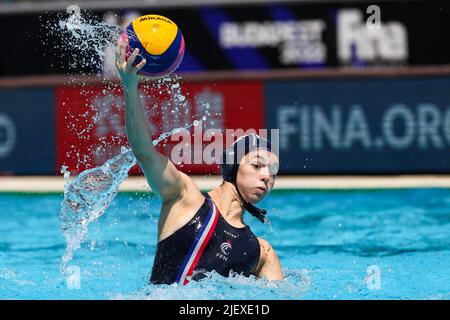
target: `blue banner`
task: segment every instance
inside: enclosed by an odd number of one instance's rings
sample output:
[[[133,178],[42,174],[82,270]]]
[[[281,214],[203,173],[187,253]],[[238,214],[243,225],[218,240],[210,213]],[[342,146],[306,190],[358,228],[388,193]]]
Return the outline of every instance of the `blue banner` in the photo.
[[[0,174],[29,174],[36,175],[55,174],[56,161],[55,152],[55,131],[54,108],[54,96],[53,89],[20,89],[4,89],[0,90]]]
[[[392,78],[388,79],[374,78],[318,80],[274,81],[265,84],[265,106],[266,128],[280,128],[280,173],[299,174],[384,174],[421,173],[450,173],[450,77],[424,77],[420,78]]]

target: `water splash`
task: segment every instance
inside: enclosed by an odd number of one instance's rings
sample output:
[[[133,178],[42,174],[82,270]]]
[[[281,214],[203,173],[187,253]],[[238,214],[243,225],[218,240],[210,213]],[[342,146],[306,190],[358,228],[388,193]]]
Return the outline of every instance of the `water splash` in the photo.
[[[176,283],[169,285],[148,285],[141,289],[135,292],[122,294],[118,293],[114,294],[110,294],[110,298],[118,300],[124,299],[141,300],[175,300],[182,299],[205,300],[224,300],[247,299],[251,298],[264,300],[268,297],[274,297],[274,292],[277,299],[300,299],[310,290],[311,284],[311,280],[308,270],[303,270],[286,270],[284,281],[268,281],[265,279],[260,279],[254,276],[246,277],[242,275],[230,275],[230,277],[224,277],[214,271],[208,272],[205,278],[199,281],[192,281],[186,286],[180,285]]]
[[[70,6],[67,12],[72,14],[66,19],[62,19],[58,21],[57,25],[50,26],[50,32],[58,35],[61,41],[59,50],[70,50],[71,53],[84,53],[93,52],[94,55],[89,54],[85,55],[76,55],[76,58],[72,60],[72,67],[76,68],[80,66],[89,68],[98,69],[98,65],[103,64],[105,53],[105,48],[114,46],[122,32],[122,28],[117,25],[112,25],[99,21],[87,14],[81,15],[80,9],[74,6]],[[74,9],[70,10],[70,7]]]
[[[120,154],[107,161],[102,166],[87,170],[78,175],[76,179],[67,182],[64,189],[64,199],[61,205],[60,217],[61,221],[61,228],[66,240],[66,249],[61,261],[60,272],[65,273],[68,264],[72,259],[74,253],[86,239],[89,224],[98,219],[107,209],[114,198],[117,194],[121,183],[128,177],[128,172],[137,162],[132,150],[122,147]],[[190,128],[194,124],[190,124],[184,127],[178,128],[162,134],[152,142],[154,146],[173,134]],[[65,165],[62,169],[66,177],[67,171]]]
[[[104,165],[82,172],[77,178],[66,183],[64,190],[64,199],[61,206],[60,218],[62,230],[66,239],[67,246],[61,262],[61,271],[65,272],[67,264],[73,257],[74,251],[78,249],[83,241],[86,239],[88,225],[102,215],[106,210],[118,191],[120,184],[127,178],[129,169],[137,162],[131,150],[123,148],[121,153],[115,157],[107,161]]]

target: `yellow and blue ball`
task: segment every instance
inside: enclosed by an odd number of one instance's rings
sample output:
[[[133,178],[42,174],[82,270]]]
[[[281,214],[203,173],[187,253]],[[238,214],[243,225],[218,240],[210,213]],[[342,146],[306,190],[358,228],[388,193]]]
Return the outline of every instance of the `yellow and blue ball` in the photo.
[[[139,49],[140,55],[136,59],[135,64],[138,64],[144,57],[146,60],[146,64],[138,73],[143,76],[152,78],[156,78],[168,75],[177,69],[183,58],[185,49],[185,45],[183,36],[177,25],[169,19],[163,16],[151,14],[142,16],[135,19],[127,26],[126,30],[122,36],[128,38],[127,56],[131,54],[135,48]]]

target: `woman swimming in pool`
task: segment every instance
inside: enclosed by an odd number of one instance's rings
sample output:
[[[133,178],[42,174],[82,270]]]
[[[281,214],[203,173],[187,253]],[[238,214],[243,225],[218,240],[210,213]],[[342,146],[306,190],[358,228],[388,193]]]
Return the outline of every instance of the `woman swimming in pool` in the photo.
[[[278,169],[278,155],[271,150],[270,142],[254,134],[247,135],[239,138],[224,152],[222,169],[223,183],[208,193],[202,193],[191,178],[178,170],[170,160],[155,150],[151,136],[138,95],[137,89],[139,81],[137,71],[145,65],[145,59],[133,67],[138,52],[137,48],[126,60],[126,40],[119,40],[116,52],[116,65],[125,92],[126,114],[126,131],[129,143],[140,165],[152,190],[160,197],[162,204],[158,226],[158,244],[150,282],[157,284],[170,284],[175,282],[186,284],[191,280],[198,280],[207,272],[213,270],[224,276],[229,276],[231,272],[248,276],[253,275],[270,280],[283,280],[282,270],[278,257],[269,243],[261,238],[257,238],[243,220],[245,209],[260,220],[265,221],[265,210],[257,208],[251,203],[257,203],[270,193],[273,187]]]

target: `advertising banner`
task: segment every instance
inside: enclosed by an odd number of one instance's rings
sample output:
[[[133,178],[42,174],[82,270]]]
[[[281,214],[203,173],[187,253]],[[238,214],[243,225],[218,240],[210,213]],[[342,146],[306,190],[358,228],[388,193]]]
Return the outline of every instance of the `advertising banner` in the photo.
[[[193,174],[220,173],[219,166],[205,162],[202,154],[207,146],[215,140],[205,136],[208,130],[224,131],[225,128],[246,130],[250,128],[261,128],[264,122],[262,82],[227,82],[211,83],[201,82],[181,84],[170,80],[166,83],[161,81],[154,85],[142,85],[139,90],[141,103],[145,107],[148,123],[154,140],[161,139],[156,148],[163,154],[169,157],[182,171]],[[64,164],[72,172],[77,172],[100,165],[113,156],[119,153],[122,146],[128,147],[125,130],[125,111],[123,89],[104,86],[78,87],[61,86],[56,89],[57,146],[57,164],[58,172]],[[184,151],[190,154],[188,162],[185,158],[177,164],[173,159],[182,159],[171,153],[176,145],[178,148],[182,144],[190,144]],[[184,129],[189,133],[190,142],[176,134],[170,135],[173,129]],[[139,173],[138,166],[135,166],[130,173]],[[200,148],[195,143],[194,139],[200,139]],[[164,140],[160,136],[167,134]]]
[[[345,66],[363,67],[374,66],[440,65],[450,63],[450,44],[446,36],[450,28],[450,4],[445,0],[400,1],[312,1],[241,4],[206,5],[202,6],[118,8],[80,10],[83,23],[78,33],[71,32],[63,27],[70,17],[64,7],[61,12],[5,15],[0,20],[0,27],[7,31],[4,41],[12,45],[15,50],[1,50],[0,55],[0,75],[43,74],[72,72],[109,73],[114,66],[114,34],[119,35],[122,29],[136,17],[151,13],[163,15],[176,22],[185,37],[186,53],[178,72],[189,72],[229,70],[259,70],[321,68]],[[22,63],[10,63],[10,61],[21,61]],[[28,58],[33,53],[33,60]]]
[[[55,173],[55,151],[54,100],[53,89],[42,88],[40,89],[0,89],[0,174],[19,174],[42,175],[50,175]]]
[[[286,81],[272,81],[265,84],[265,104],[266,126],[270,128],[280,128],[280,172],[295,174],[355,174],[450,173],[450,77],[424,77],[423,78],[357,79]]]

